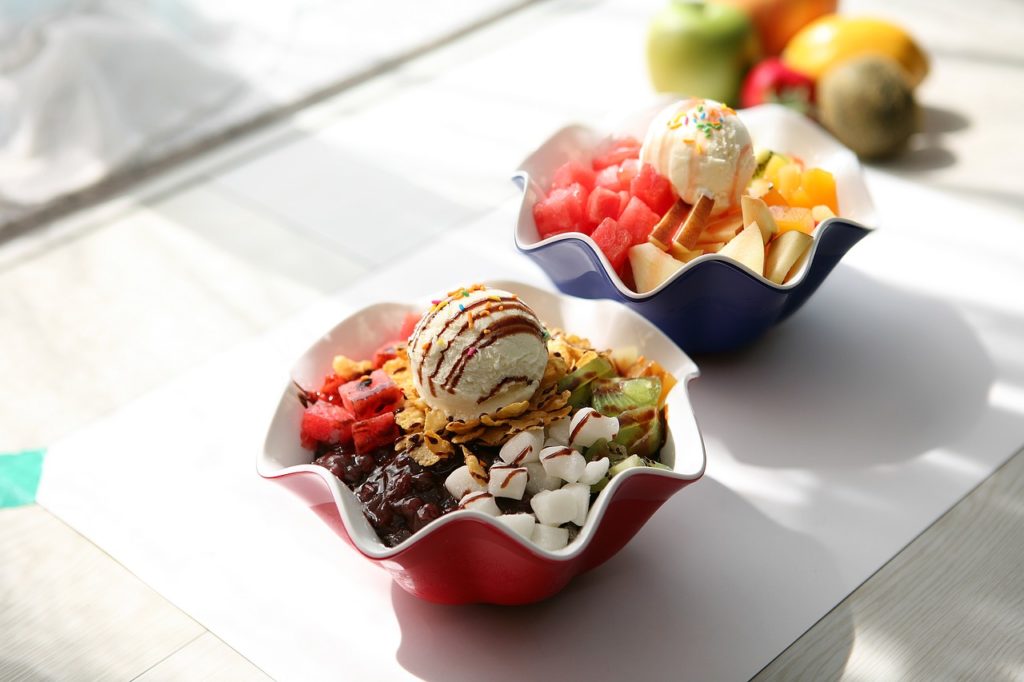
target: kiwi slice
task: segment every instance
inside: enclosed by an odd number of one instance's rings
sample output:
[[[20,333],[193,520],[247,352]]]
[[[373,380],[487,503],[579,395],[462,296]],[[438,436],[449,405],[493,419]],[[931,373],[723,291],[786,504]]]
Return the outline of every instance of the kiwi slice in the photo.
[[[657,459],[661,448],[664,442],[665,429],[661,412],[654,406],[644,406],[625,411],[618,415],[620,429],[614,441],[625,447],[627,452],[648,458]]]
[[[569,404],[576,410],[585,406],[590,405],[592,397],[591,384],[596,379],[615,375],[615,368],[608,359],[598,356],[586,364],[578,368],[561,379],[558,385],[558,391],[571,390]]]
[[[633,378],[616,377],[596,380],[592,383],[592,398],[591,403],[594,409],[604,416],[618,416],[624,412],[644,407],[657,407],[661,395],[662,387],[661,379],[657,377],[639,377]]]
[[[585,451],[584,456],[588,462],[598,460],[604,458],[608,458],[611,465],[614,465],[628,457],[629,453],[622,444],[601,438],[597,440]]]
[[[610,478],[628,469],[647,466],[646,465],[644,458],[638,455],[634,454],[609,469],[608,474]]]

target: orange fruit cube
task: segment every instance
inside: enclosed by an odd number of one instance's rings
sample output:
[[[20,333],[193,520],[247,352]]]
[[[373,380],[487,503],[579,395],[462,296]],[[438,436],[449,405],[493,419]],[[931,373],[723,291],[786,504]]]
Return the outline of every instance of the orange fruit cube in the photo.
[[[779,234],[789,230],[795,230],[803,232],[807,234],[811,234],[815,227],[815,222],[812,215],[811,209],[802,207],[792,207],[768,206],[779,229]]]
[[[811,168],[803,172],[801,187],[806,192],[809,202],[806,206],[811,207],[818,205],[828,206],[835,215],[839,213],[835,179],[831,173],[821,168]],[[805,206],[801,202],[797,205]]]
[[[800,187],[802,182],[802,174],[798,165],[792,163],[782,166],[778,171],[778,175],[775,187],[784,198],[791,204],[793,203],[792,197]]]
[[[771,187],[760,197],[768,206],[788,206],[788,203],[784,197],[780,194],[776,188]]]
[[[820,223],[830,218],[835,217],[835,213],[826,205],[818,205],[811,208],[813,218],[816,223]]]
[[[788,196],[790,206],[793,206],[807,208],[811,208],[816,204],[809,195],[805,187],[801,185]]]
[[[773,154],[766,165],[762,177],[774,185],[778,182],[778,172],[780,168],[791,163],[789,159],[783,155],[779,154]]]

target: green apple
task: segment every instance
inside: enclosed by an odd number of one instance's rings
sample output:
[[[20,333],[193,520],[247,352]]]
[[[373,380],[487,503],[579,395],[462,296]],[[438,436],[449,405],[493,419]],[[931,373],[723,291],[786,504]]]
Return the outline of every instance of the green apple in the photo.
[[[669,4],[653,17],[647,39],[647,61],[653,85],[657,91],[712,99],[727,103],[737,103],[743,76],[759,57],[759,48],[756,30],[749,16],[742,10],[732,6],[691,0],[670,0]]]

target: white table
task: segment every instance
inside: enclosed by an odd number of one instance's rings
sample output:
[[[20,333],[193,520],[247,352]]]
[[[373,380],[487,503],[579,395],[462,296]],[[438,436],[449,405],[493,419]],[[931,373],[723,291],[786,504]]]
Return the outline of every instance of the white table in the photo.
[[[347,92],[266,131],[217,150],[101,206],[87,210],[0,247],[0,325],[4,330],[0,369],[7,389],[0,396],[0,452],[45,445],[128,403],[201,361],[283,321],[395,255],[374,244],[356,217],[365,215],[382,224],[418,221],[421,242],[480,214],[512,194],[506,175],[526,150],[566,119],[600,117],[609,107],[607,82],[613,75],[625,99],[646,95],[640,49],[595,49],[629,34],[638,46],[648,8],[621,2],[596,5],[571,3],[534,6]],[[868,679],[904,675],[926,678],[958,672],[982,678],[1024,676],[1024,635],[1018,618],[1024,603],[1024,585],[1017,572],[1024,533],[1018,499],[1024,490],[1024,459],[1017,455],[809,631],[764,671],[763,676]],[[41,507],[0,510],[0,631],[12,634],[0,643],[0,677],[111,678],[253,678],[261,672]],[[934,55],[933,72],[920,91],[927,131],[916,150],[886,168],[919,182],[1022,216],[1019,121],[1004,114],[1024,107],[1023,48],[1013,38],[1024,24],[1024,9],[1005,0],[963,7],[958,4],[854,2],[846,10],[871,9],[894,16],[913,29]],[[552,76],[552,64],[586,49],[589,69],[572,68],[568,78]],[[387,199],[396,193],[417,198],[415,215]],[[356,207],[336,190],[342,182],[364,198]],[[340,225],[352,250],[335,241]]]

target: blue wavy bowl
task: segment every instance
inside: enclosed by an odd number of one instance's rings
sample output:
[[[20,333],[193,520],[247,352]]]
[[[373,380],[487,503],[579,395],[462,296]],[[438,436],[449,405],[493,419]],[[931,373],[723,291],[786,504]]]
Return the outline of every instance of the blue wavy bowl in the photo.
[[[544,196],[554,170],[568,160],[586,160],[606,134],[578,124],[559,130],[523,162],[514,179],[524,192],[515,233],[516,246],[541,266],[559,290],[576,297],[618,300],[655,324],[688,353],[728,352],[752,343],[773,326],[790,316],[812,295],[846,252],[870,231],[877,218],[856,156],[809,119],[780,105],[764,105],[739,112],[756,145],[798,155],[807,165],[825,168],[835,175],[841,216],[818,225],[806,264],[788,283],[777,285],[732,259],[715,254],[704,255],[688,263],[657,288],[640,295],[624,284],[591,238],[580,233],[557,235],[539,240],[532,213],[533,204]],[[616,128],[617,133],[632,134],[641,139],[647,124],[661,105]]]

